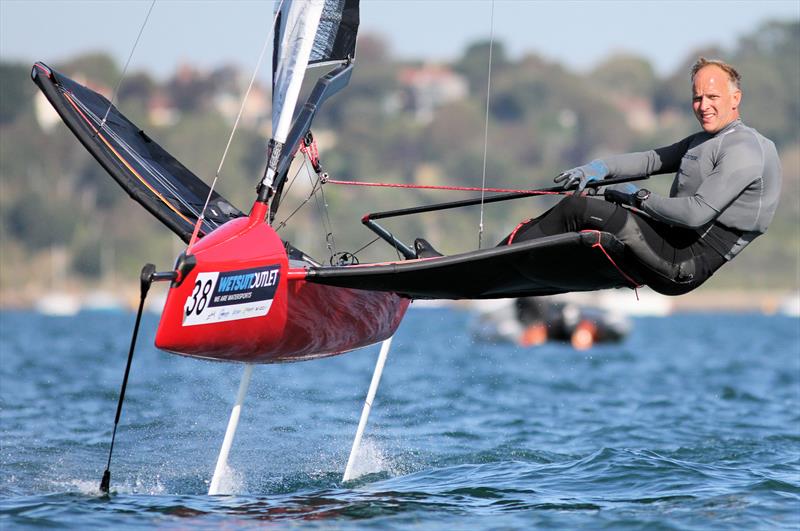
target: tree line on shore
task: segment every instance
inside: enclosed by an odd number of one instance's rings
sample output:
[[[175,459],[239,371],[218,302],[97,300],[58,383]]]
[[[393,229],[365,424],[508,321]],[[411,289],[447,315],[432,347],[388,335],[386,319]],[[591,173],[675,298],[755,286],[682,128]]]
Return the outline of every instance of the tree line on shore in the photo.
[[[647,60],[632,54],[616,54],[586,73],[577,73],[533,53],[511,60],[499,42],[493,45],[491,92],[487,94],[488,42],[472,43],[453,63],[436,65],[394,59],[379,36],[362,36],[351,85],[326,103],[314,124],[323,167],[335,179],[409,184],[481,186],[485,168],[486,186],[518,189],[551,186],[553,176],[565,169],[611,153],[642,150],[675,142],[698,129],[691,114],[688,69],[698,55],[722,58],[736,65],[743,76],[743,120],[777,143],[784,167],[784,196],[772,229],[712,282],[721,287],[776,288],[797,286],[800,208],[800,22],[768,22],[727,50],[716,48],[697,50],[671,76],[659,77]],[[42,290],[56,282],[135,282],[140,265],[149,260],[167,268],[181,248],[176,238],[122,192],[58,120],[54,120],[29,78],[30,65],[0,61],[0,239],[0,279],[4,293],[38,282]],[[248,76],[227,65],[206,73],[186,66],[162,82],[143,71],[127,75],[115,99],[120,110],[200,177],[211,181],[225,146]],[[283,237],[325,262],[331,246],[353,252],[371,241],[372,235],[358,223],[365,212],[472,197],[456,192],[372,189],[325,185],[325,207],[313,200],[280,231]],[[246,212],[263,169],[271,114],[268,87],[258,86],[221,175],[219,191]],[[473,208],[386,222],[404,240],[423,236],[447,254],[476,248],[480,212]],[[493,245],[519,221],[542,212],[553,200],[540,198],[485,206],[483,245]],[[104,54],[88,54],[51,66],[108,95],[121,76],[120,66]],[[307,198],[310,177],[302,167],[277,219],[282,220]],[[358,253],[362,261],[391,257],[391,250],[377,242]],[[672,177],[653,178],[647,187],[666,192]]]

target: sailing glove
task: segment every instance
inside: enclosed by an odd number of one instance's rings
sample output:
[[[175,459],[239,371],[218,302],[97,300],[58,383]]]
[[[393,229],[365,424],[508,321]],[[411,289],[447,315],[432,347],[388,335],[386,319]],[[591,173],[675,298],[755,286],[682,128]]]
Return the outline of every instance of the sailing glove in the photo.
[[[604,191],[604,198],[606,201],[624,205],[635,206],[635,192],[632,193],[611,187],[607,187]]]
[[[643,189],[638,189],[634,186],[627,183],[623,185],[605,187],[604,196],[605,200],[614,203],[631,206],[640,209],[642,206],[642,202],[650,197],[650,191]]]
[[[565,171],[555,177],[554,182],[559,183],[563,182],[563,189],[570,189],[576,186],[575,193],[577,195],[581,193],[589,182],[601,180],[608,176],[609,170],[605,163],[601,160],[597,159],[588,164]]]
[[[620,184],[615,184],[604,187],[604,193],[608,191],[621,193],[628,194],[636,194],[640,188],[632,183],[618,183]]]

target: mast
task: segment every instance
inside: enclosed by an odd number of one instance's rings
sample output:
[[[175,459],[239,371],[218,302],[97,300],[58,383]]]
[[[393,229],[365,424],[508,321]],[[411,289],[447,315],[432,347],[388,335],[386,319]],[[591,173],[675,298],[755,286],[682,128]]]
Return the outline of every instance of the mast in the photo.
[[[289,130],[291,121],[313,46],[325,2],[321,0],[284,0],[280,7],[276,31],[276,47],[274,51],[273,98],[272,136],[269,142],[268,165],[259,190],[271,189]]]
[[[279,195],[283,174],[287,171],[295,152],[294,140],[299,129],[303,129],[301,136],[307,131],[314,113],[302,113],[292,127],[292,119],[306,70],[310,66],[328,65],[351,62],[355,54],[356,35],[359,22],[358,0],[282,0],[277,17],[273,55],[273,130],[268,146],[268,160],[264,175],[258,187],[258,201],[266,202],[275,194]],[[314,103],[314,111],[322,101],[344,86],[349,78],[349,73],[345,76],[335,76],[339,79],[346,78],[343,83],[335,82],[327,84],[334,86],[322,91],[324,96]],[[314,96],[313,92],[307,107]]]

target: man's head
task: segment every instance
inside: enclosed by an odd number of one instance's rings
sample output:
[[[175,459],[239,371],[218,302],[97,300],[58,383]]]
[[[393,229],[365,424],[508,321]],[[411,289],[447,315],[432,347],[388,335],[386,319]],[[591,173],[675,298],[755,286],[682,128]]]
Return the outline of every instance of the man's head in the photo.
[[[739,118],[739,105],[741,100],[740,77],[737,71],[731,66],[721,61],[715,60],[709,60],[702,57],[692,66],[691,76],[694,113],[704,131],[711,133],[716,133],[733,121]]]

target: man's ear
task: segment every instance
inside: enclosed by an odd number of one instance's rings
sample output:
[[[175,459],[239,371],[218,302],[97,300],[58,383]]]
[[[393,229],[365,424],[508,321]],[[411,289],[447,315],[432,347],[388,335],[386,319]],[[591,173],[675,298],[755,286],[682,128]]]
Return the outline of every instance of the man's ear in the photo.
[[[739,106],[741,101],[742,95],[742,94],[741,90],[736,90],[732,96],[733,102],[733,109],[738,109]]]

